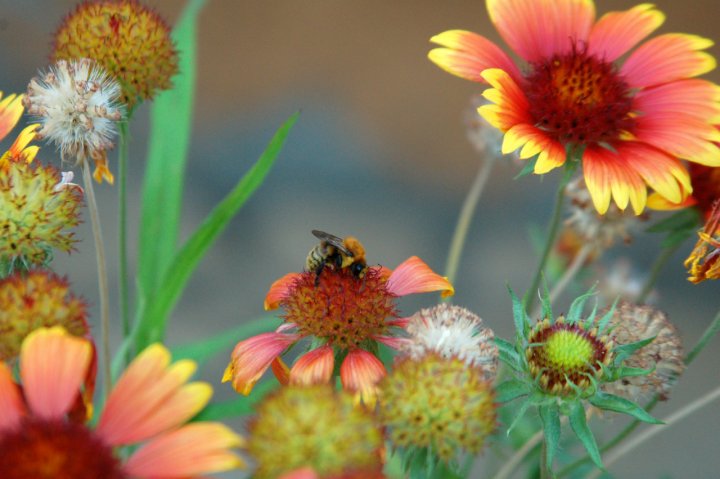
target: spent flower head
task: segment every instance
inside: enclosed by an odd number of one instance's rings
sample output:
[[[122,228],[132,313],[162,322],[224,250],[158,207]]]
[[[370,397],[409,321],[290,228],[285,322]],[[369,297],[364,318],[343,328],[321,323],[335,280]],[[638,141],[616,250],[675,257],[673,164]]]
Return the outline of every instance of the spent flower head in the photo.
[[[70,60],[80,58],[91,58],[119,81],[122,91],[122,101],[131,109],[139,102],[152,99],[159,90],[165,90],[171,88],[171,78],[178,72],[178,55],[170,35],[170,27],[155,11],[135,0],[122,0],[116,1],[94,0],[81,3],[75,11],[67,16],[55,34],[53,54],[53,60]]]
[[[716,167],[720,166],[720,133],[715,125],[720,113],[720,97],[716,83],[695,78],[714,69],[717,61],[705,51],[713,41],[693,35],[668,33],[640,43],[663,23],[665,16],[651,4],[642,4],[625,11],[610,12],[596,20],[595,3],[590,0],[529,1],[525,0],[486,0],[491,21],[510,48],[526,64],[520,68],[508,54],[486,37],[468,31],[450,30],[432,37],[431,41],[441,46],[429,52],[429,59],[449,73],[490,86],[482,94],[493,104],[480,107],[478,112],[504,134],[502,153],[519,150],[521,159],[532,159],[530,165],[536,174],[543,174],[567,164],[571,168],[581,162],[585,181],[594,206],[600,214],[605,214],[612,200],[623,211],[630,205],[637,215],[645,209],[649,187],[671,203],[680,203],[693,191],[687,171],[680,159]]]
[[[72,250],[75,240],[72,228],[80,223],[79,213],[83,196],[80,189],[71,187],[57,189],[57,185],[61,183],[61,175],[54,167],[13,161],[7,164],[0,176],[0,209],[3,213],[0,223],[0,264],[3,270],[0,275],[6,274],[17,268],[26,269],[47,264],[53,258],[53,249],[68,252]]]
[[[78,164],[93,159],[96,166],[94,174],[96,181],[100,182],[104,179],[112,183],[113,177],[107,166],[107,150],[114,146],[113,140],[117,132],[115,124],[123,118],[124,108],[119,102],[120,94],[120,85],[102,67],[90,59],[83,58],[74,60],[60,60],[46,72],[31,80],[23,102],[29,114],[37,118],[42,125],[36,134],[36,139],[44,139],[55,144],[60,150],[63,159],[73,158]]]
[[[337,391],[328,385],[292,386],[282,388],[265,398],[258,407],[256,416],[249,424],[248,451],[258,464],[253,477],[260,479],[280,477],[284,474],[304,468],[311,468],[320,477],[376,477],[382,467],[383,436],[371,413],[363,408],[355,407],[352,396],[343,391]]]

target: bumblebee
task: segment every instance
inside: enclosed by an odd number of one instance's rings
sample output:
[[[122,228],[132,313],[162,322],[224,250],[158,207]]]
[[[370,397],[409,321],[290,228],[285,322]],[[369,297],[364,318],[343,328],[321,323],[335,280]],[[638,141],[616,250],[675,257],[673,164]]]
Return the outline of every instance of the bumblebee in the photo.
[[[321,273],[326,266],[338,270],[347,268],[356,278],[360,279],[364,277],[367,271],[368,267],[365,260],[365,251],[363,246],[356,238],[349,236],[343,239],[328,233],[317,230],[312,230],[312,234],[320,240],[320,243],[315,246],[308,254],[306,261],[306,270],[315,272],[316,276],[315,284],[318,284]]]

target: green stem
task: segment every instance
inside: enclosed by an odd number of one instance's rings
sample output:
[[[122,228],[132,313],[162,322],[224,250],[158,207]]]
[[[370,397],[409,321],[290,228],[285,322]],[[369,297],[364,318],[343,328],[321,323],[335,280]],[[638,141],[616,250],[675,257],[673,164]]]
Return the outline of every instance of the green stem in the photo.
[[[103,361],[104,389],[105,396],[110,392],[111,384],[111,366],[109,332],[110,323],[109,316],[109,293],[106,257],[101,228],[99,213],[93,185],[93,179],[90,170],[90,165],[87,159],[81,159],[87,204],[91,219],[91,223],[96,252],[100,306],[101,344],[101,356]]]
[[[539,444],[544,440],[544,432],[542,429],[534,435],[518,450],[515,453],[510,459],[506,461],[502,468],[497,472],[493,479],[507,479],[522,462],[529,453]]]
[[[523,305],[526,311],[531,310],[537,297],[537,293],[543,272],[555,242],[559,228],[565,191],[567,185],[575,168],[569,165],[564,169],[563,176],[557,190],[555,198],[555,204],[549,225],[547,237],[539,263],[530,287],[526,292],[523,298]],[[573,161],[569,157],[568,162]]]
[[[720,330],[720,310],[718,312],[699,340],[690,352],[686,355],[685,362],[686,366],[693,362],[697,356],[706,346],[709,342]]]
[[[679,243],[663,248],[653,265],[649,276],[645,283],[641,292],[636,303],[640,304],[644,302],[651,291],[658,278],[661,271],[665,265],[682,243]]]
[[[118,199],[119,203],[118,210],[119,223],[118,227],[119,235],[119,296],[120,312],[123,338],[127,338],[130,333],[129,304],[128,269],[127,238],[127,164],[128,158],[129,130],[127,121],[122,121],[119,126],[119,138],[118,171],[119,180],[118,185]]]
[[[451,283],[455,282],[458,268],[471,221],[480,198],[491,172],[495,161],[494,155],[487,155],[482,161],[476,177],[464,201],[456,226],[449,251],[448,258],[445,269],[445,275]],[[450,298],[444,298],[444,302]]]

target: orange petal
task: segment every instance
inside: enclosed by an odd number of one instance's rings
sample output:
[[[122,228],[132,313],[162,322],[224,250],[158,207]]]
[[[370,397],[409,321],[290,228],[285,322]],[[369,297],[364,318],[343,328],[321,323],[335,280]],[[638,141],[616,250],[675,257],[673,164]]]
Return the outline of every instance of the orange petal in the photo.
[[[186,384],[196,369],[196,364],[189,360],[180,360],[170,366],[170,353],[163,345],[156,343],[147,348],[135,358],[117,382],[109,396],[96,430],[110,445],[123,445],[143,440],[165,430],[179,425],[186,421],[206,405],[212,394],[211,386],[203,383],[194,383]]]
[[[244,461],[231,450],[244,444],[243,439],[222,423],[208,422],[196,422],[160,435],[153,439],[134,453],[127,461],[124,468],[131,477],[161,478],[187,478],[237,469],[245,466]]]
[[[330,345],[325,345],[310,351],[299,357],[293,366],[290,372],[290,384],[297,385],[302,385],[327,384],[330,380],[332,376],[334,365],[334,354],[333,349]]]
[[[305,467],[286,473],[279,477],[279,479],[320,479],[320,476],[310,467]]]
[[[436,48],[430,51],[428,55],[429,59],[444,70],[459,77],[478,82],[485,82],[480,74],[483,70],[491,68],[498,68],[508,72],[515,79],[521,79],[520,73],[513,60],[494,43],[482,36],[469,31],[457,30],[450,30],[434,36],[429,40],[446,48]]]
[[[639,91],[633,99],[633,109],[643,113],[641,115],[661,115],[667,112],[671,112],[717,125],[720,124],[720,86],[708,81],[699,79],[686,79],[672,82]]]
[[[588,54],[611,63],[634,47],[641,41],[662,25],[666,17],[651,4],[642,4],[625,11],[610,12],[602,16],[592,28],[588,42]]]
[[[481,94],[493,104],[481,106],[477,112],[482,116],[493,126],[504,132],[518,124],[532,124],[533,120],[529,113],[529,102],[523,91],[507,72],[499,69],[487,69],[480,74],[493,88],[487,89]]]
[[[366,405],[371,409],[376,405],[378,391],[377,384],[386,374],[386,369],[380,360],[372,354],[362,349],[356,349],[349,352],[343,362],[340,369],[340,375],[343,388],[354,393],[357,403],[361,402]]]
[[[111,186],[114,182],[114,177],[110,170],[109,170],[107,158],[103,157],[104,158],[95,158],[95,169],[93,173],[93,177],[97,183],[102,184],[104,178]],[[102,154],[105,155],[105,153]]]
[[[640,214],[645,206],[647,195],[647,188],[640,175],[626,165],[623,157],[619,154],[601,147],[587,147],[583,154],[583,170],[586,184],[596,209],[601,215],[607,212],[611,197],[621,210],[626,209],[628,203],[632,204],[635,214]]]
[[[11,94],[1,101],[0,102],[0,140],[4,139],[7,135],[15,126],[18,122],[24,110],[22,103],[23,95]],[[2,97],[2,93],[0,91],[0,98]]]
[[[301,275],[301,273],[288,273],[281,278],[275,281],[271,286],[265,298],[264,305],[265,310],[273,310],[278,308],[280,303],[287,295],[289,290]]]
[[[507,154],[523,147],[519,154],[520,159],[527,159],[532,157],[538,155],[534,169],[535,174],[544,174],[564,164],[566,160],[566,152],[564,147],[558,142],[547,135],[541,130],[529,124],[518,124],[509,129],[503,138],[502,153]]]
[[[387,346],[397,350],[410,342],[410,338],[404,338],[392,336],[377,335],[372,338],[377,341]],[[386,322],[390,324],[390,321]]]
[[[696,205],[697,201],[693,196],[689,196],[683,201],[679,203],[673,203],[657,193],[652,193],[648,196],[647,207],[651,209],[665,211],[682,209]]]
[[[387,290],[394,295],[399,296],[404,296],[409,294],[441,291],[441,296],[446,297],[454,294],[454,288],[447,278],[439,275],[431,270],[429,266],[416,256],[409,258],[398,266],[392,273],[387,283]]]
[[[595,17],[595,8],[592,0],[487,0],[486,4],[491,20],[507,44],[519,55],[528,62],[532,62],[569,52],[576,43],[582,44],[586,42]]]
[[[625,163],[642,177],[645,182],[659,194],[672,203],[681,203],[692,191],[692,187],[688,172],[680,161],[655,148],[639,142],[625,142],[617,147],[618,156],[622,157]]]
[[[635,138],[645,143],[661,149],[674,156],[707,166],[715,167],[720,166],[720,148],[716,142],[720,141],[720,135],[716,127],[706,122],[677,111],[671,111],[661,114],[651,114],[638,116],[633,131]]]
[[[697,76],[708,72],[715,68],[716,64],[715,58],[703,50],[713,45],[713,41],[694,35],[673,33],[658,36],[646,42],[633,52],[621,68],[621,74],[630,88],[643,88],[678,80]]]
[[[20,357],[20,375],[28,405],[33,414],[44,419],[59,419],[68,412],[78,395],[91,359],[92,349],[88,340],[70,335],[63,327],[57,326],[52,328],[39,328],[30,333],[22,343]]]
[[[276,378],[281,385],[285,386],[289,385],[290,381],[290,369],[284,361],[280,357],[276,357],[271,364],[271,369]]]
[[[258,380],[271,364],[277,358],[290,346],[299,339],[298,335],[287,334],[274,332],[269,332],[252,337],[237,344],[232,354],[232,358],[221,381],[226,382],[231,380],[236,391],[244,395],[248,395]]]
[[[4,362],[0,362],[0,412],[0,437],[3,432],[15,429],[18,425],[25,412],[24,406],[19,389],[13,380],[12,371]]]

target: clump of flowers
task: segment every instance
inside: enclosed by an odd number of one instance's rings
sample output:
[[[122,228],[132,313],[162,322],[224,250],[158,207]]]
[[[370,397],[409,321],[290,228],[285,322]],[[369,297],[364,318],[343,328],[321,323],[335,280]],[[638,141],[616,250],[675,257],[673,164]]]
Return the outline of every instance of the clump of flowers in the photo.
[[[507,44],[528,65],[524,72],[495,44],[481,35],[461,30],[451,30],[432,37],[431,41],[441,46],[429,52],[429,58],[446,71],[466,79],[491,85],[482,94],[494,104],[480,107],[479,113],[504,133],[503,153],[519,150],[522,159],[534,158],[534,173],[543,174],[566,164],[571,168],[581,160],[585,182],[598,213],[605,214],[612,199],[621,211],[630,204],[637,215],[645,209],[648,186],[671,203],[681,203],[692,191],[689,176],[680,159],[715,167],[720,166],[720,133],[715,126],[720,110],[720,100],[715,83],[693,78],[715,69],[716,61],[705,51],[713,42],[693,35],[670,33],[639,43],[663,23],[664,15],[651,4],[642,4],[625,11],[608,13],[596,21],[594,1],[560,0],[551,2],[501,1],[487,0],[487,6],[491,20]],[[627,59],[620,65],[617,60],[627,54]]]
[[[614,340],[621,346],[651,339],[650,343],[639,349],[626,359],[625,363],[628,367],[649,371],[648,375],[629,376],[617,381],[603,385],[603,389],[635,401],[642,396],[657,395],[663,400],[667,399],[671,389],[685,368],[682,341],[676,328],[662,311],[645,305],[638,305],[627,302],[621,302],[617,306],[609,324]]]
[[[352,396],[342,391],[337,391],[327,385],[284,387],[264,399],[258,408],[257,415],[249,424],[248,451],[258,464],[253,477],[260,479],[280,477],[293,471],[309,468],[319,477],[366,478],[381,477],[382,463],[383,436],[371,413],[363,408],[355,408]]]
[[[186,383],[196,368],[192,361],[179,361],[171,365],[168,349],[158,344],[152,345],[136,357],[111,391],[96,427],[91,427],[71,413],[80,399],[81,387],[88,373],[93,356],[93,347],[89,340],[69,335],[62,327],[36,329],[24,340],[20,357],[20,385],[14,382],[11,369],[0,361],[0,396],[3,400],[3,412],[0,424],[0,468],[5,479],[22,479],[43,477],[85,479],[121,479],[145,477],[173,477],[194,478],[238,468],[243,462],[232,450],[242,444],[242,439],[221,423],[203,422],[185,423],[207,404],[212,394],[211,386],[203,383]],[[127,457],[117,454],[117,446],[141,445]]]
[[[270,365],[280,381],[303,385],[329,382],[334,375],[339,361],[339,374],[343,387],[355,393],[358,400],[372,406],[375,402],[378,382],[387,372],[376,354],[378,342],[397,349],[405,340],[397,336],[408,320],[400,318],[395,302],[397,297],[415,293],[439,291],[452,295],[453,289],[448,280],[435,273],[419,258],[411,257],[392,271],[383,267],[369,267],[363,278],[358,278],[347,268],[325,268],[319,276],[313,271],[287,274],[271,286],[265,301],[266,310],[281,308],[284,322],[275,332],[261,334],[240,342],[233,351],[231,360],[222,381],[230,381],[238,392],[248,395],[256,382]],[[303,338],[311,339],[310,350],[299,357],[289,371],[280,358],[289,348]]]
[[[107,165],[107,150],[114,146],[113,139],[116,134],[116,123],[123,118],[123,106],[119,103],[120,85],[104,69],[92,60],[85,58],[70,61],[60,60],[45,73],[31,80],[23,102],[29,114],[37,117],[41,125],[36,134],[36,139],[45,139],[56,144],[60,151],[63,159],[74,158],[79,165],[91,159],[95,162],[96,168],[94,174],[96,181],[100,182],[104,179],[112,184],[114,178]]]
[[[110,74],[119,80],[122,90],[122,101],[131,109],[139,102],[152,99],[157,92],[171,88],[171,78],[178,72],[178,55],[170,36],[170,27],[155,11],[135,0],[106,1],[96,0],[82,3],[64,21],[55,34],[53,54],[53,60],[70,60],[80,58],[92,58]]]
[[[40,327],[63,326],[69,334],[82,337],[90,334],[87,319],[87,308],[85,302],[71,293],[68,282],[48,270],[32,270],[26,273],[18,272],[0,281],[0,342],[0,361],[8,361],[18,356],[22,342],[28,334]]]
[[[625,413],[639,420],[651,423],[659,422],[631,400],[603,391],[603,385],[633,376],[646,375],[651,372],[626,365],[627,358],[649,343],[647,339],[620,345],[612,334],[610,324],[615,308],[611,308],[597,320],[596,307],[588,317],[582,317],[586,302],[593,293],[589,292],[577,298],[570,307],[567,315],[553,316],[548,293],[542,296],[543,319],[533,325],[516,295],[511,290],[516,336],[514,344],[497,338],[501,358],[515,373],[515,377],[498,386],[500,403],[522,398],[521,412],[535,406],[542,422],[546,443],[546,463],[550,468],[560,440],[560,415],[567,415],[572,429],[596,464],[602,468],[598,447],[586,421],[586,406],[591,405],[599,409]],[[521,419],[519,415],[511,428]]]
[[[71,251],[76,240],[72,229],[80,223],[79,210],[84,196],[78,188],[56,188],[62,182],[61,175],[54,167],[13,161],[7,164],[4,173],[0,174],[0,209],[3,213],[0,223],[0,263],[3,275],[17,268],[27,269],[47,264],[53,258],[53,250]]]
[[[462,450],[477,453],[481,451],[488,437],[496,428],[495,394],[491,384],[496,374],[498,351],[493,341],[494,333],[482,325],[480,318],[464,308],[443,304],[430,309],[423,309],[410,318],[407,329],[411,337],[396,360],[392,371],[380,384],[380,404],[378,412],[382,424],[387,428],[391,443],[406,452],[406,461],[412,463],[415,457],[426,457],[419,451],[428,451],[447,463],[456,458]]]
[[[720,200],[716,200],[703,230],[698,232],[699,238],[689,257],[685,261],[685,267],[688,268],[689,276],[688,280],[694,283],[698,283],[708,279],[716,279],[720,278],[720,241]]]

